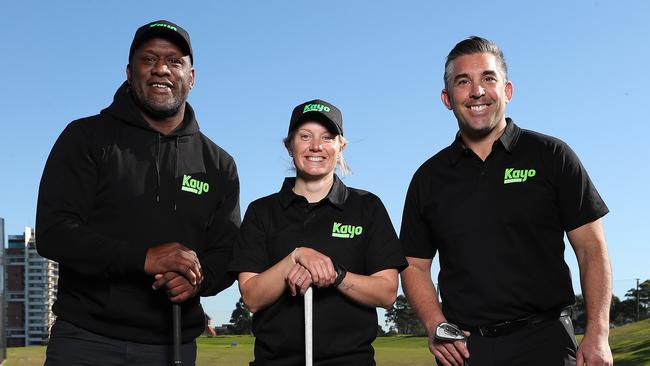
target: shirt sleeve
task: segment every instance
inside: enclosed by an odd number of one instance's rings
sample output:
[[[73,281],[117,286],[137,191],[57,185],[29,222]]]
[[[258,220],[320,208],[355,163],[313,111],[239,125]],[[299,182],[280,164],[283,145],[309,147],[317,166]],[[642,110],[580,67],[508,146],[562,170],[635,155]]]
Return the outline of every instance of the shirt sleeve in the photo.
[[[383,204],[379,198],[373,194],[369,194],[369,206],[367,209],[371,214],[369,220],[367,241],[368,239],[368,246],[365,265],[368,274],[373,274],[382,270],[394,268],[400,272],[408,266],[394,228],[387,212]]]
[[[246,272],[261,273],[268,269],[270,266],[266,248],[266,236],[265,231],[259,220],[254,201],[248,208],[245,214],[239,233],[238,239],[234,249],[234,257],[229,267],[229,271],[235,273]]]
[[[425,258],[432,258],[437,254],[437,249],[432,238],[431,232],[427,224],[424,213],[422,209],[423,192],[421,188],[421,178],[418,170],[412,179],[408,189],[403,212],[399,240],[406,256],[410,257]]]
[[[37,250],[40,255],[55,261],[82,274],[106,277],[144,270],[146,251],[125,241],[116,240],[97,233],[87,225],[89,215],[94,203],[97,187],[97,176],[104,150],[94,144],[94,137],[84,126],[82,120],[71,123],[61,134],[54,145],[46,163],[40,184],[36,220]]]
[[[565,231],[570,231],[583,225],[598,219],[610,211],[599,194],[589,176],[586,170],[573,150],[566,144],[560,141],[555,147],[553,163],[553,171],[562,223]]]

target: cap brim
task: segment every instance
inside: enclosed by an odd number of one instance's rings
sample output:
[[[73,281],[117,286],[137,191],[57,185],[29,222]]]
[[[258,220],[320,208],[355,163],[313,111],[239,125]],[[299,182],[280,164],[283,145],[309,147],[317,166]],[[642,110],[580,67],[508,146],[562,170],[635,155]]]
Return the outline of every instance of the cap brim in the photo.
[[[329,131],[338,135],[342,135],[342,132],[336,124],[330,119],[325,115],[319,112],[314,111],[305,113],[298,118],[296,120],[293,125],[292,131],[297,129],[306,122],[312,121],[317,122],[321,124]]]
[[[192,53],[189,45],[183,36],[181,36],[178,32],[174,31],[161,27],[160,28],[150,29],[145,33],[140,36],[137,40],[132,46],[133,54],[146,42],[154,38],[160,38],[168,40],[175,44],[179,49],[183,52],[184,56],[189,56],[192,60]]]

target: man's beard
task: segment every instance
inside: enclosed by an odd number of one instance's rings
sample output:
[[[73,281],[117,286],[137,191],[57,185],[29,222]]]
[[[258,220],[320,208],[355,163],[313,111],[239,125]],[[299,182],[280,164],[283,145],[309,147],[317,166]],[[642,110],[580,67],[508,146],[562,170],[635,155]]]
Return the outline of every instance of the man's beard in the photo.
[[[137,91],[132,86],[132,96],[136,104],[146,115],[155,120],[165,119],[176,115],[181,107],[184,105],[187,95],[172,98],[170,102],[163,105],[157,105],[146,99],[141,97]]]

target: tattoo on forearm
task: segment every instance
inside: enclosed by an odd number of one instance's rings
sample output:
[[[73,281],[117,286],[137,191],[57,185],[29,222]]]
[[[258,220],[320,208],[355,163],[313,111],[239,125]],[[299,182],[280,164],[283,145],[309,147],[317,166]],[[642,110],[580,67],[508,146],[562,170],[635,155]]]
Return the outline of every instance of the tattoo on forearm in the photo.
[[[352,284],[346,283],[344,280],[339,286],[340,289],[344,291],[347,291],[353,288],[354,285]]]

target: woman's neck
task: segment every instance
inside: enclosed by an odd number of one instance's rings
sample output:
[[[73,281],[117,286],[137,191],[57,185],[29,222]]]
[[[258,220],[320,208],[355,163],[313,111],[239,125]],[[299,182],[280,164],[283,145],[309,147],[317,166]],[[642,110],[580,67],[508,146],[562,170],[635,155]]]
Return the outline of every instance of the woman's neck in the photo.
[[[309,203],[314,203],[318,202],[328,195],[334,181],[334,175],[332,174],[316,179],[306,179],[298,175],[296,178],[295,184],[293,189],[294,193],[305,197]]]

